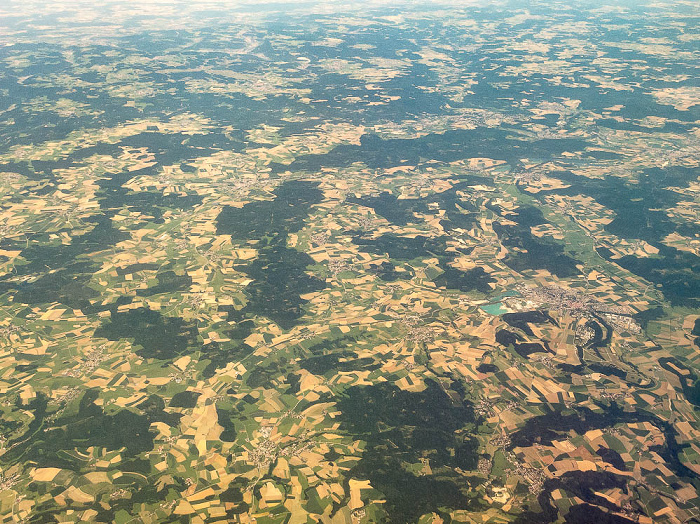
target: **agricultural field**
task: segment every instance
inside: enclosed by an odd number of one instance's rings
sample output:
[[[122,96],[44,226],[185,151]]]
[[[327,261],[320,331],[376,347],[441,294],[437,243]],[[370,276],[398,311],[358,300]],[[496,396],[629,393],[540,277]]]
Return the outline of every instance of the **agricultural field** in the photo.
[[[413,2],[166,1],[8,0],[0,3],[0,522],[343,524],[556,523],[700,523],[700,170],[700,6],[691,0],[576,2],[498,0]]]

